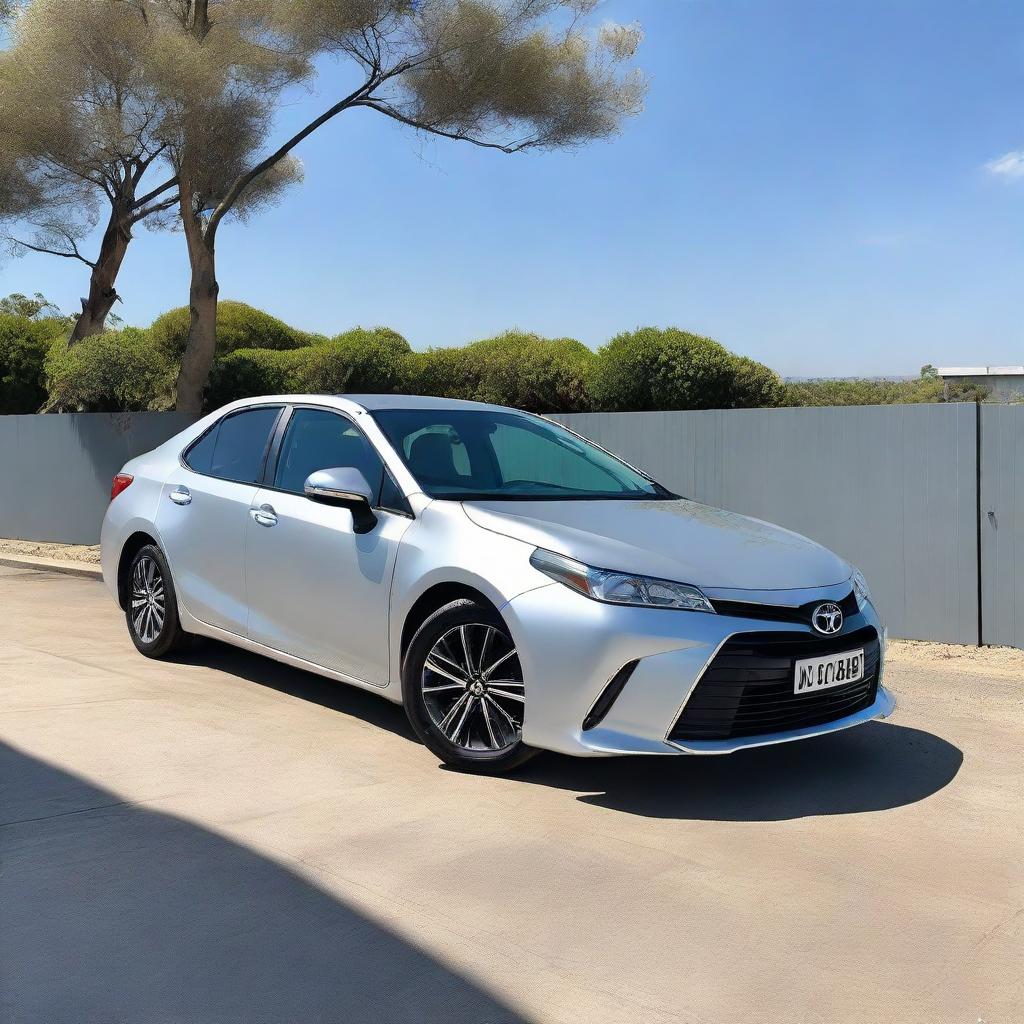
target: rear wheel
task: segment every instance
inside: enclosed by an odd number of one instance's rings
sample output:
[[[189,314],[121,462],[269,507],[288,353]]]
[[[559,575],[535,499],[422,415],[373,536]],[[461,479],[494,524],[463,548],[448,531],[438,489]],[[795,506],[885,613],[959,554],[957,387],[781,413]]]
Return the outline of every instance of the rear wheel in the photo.
[[[137,649],[147,657],[159,658],[187,646],[190,636],[182,630],[178,615],[176,597],[170,572],[162,552],[154,545],[146,545],[135,554],[129,569],[129,592],[125,611],[129,632]]]
[[[519,766],[536,753],[521,741],[525,707],[525,684],[517,650],[503,620],[492,607],[467,599],[456,600],[433,613],[419,628],[409,645],[403,667],[403,689],[406,712],[417,735],[430,750],[450,766],[475,772],[500,773]]]

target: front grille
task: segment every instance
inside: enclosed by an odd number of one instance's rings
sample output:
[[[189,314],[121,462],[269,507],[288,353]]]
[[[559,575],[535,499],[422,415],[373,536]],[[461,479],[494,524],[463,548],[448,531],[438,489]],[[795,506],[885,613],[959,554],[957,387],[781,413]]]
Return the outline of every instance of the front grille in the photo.
[[[877,631],[869,626],[839,637],[825,639],[789,632],[744,633],[728,639],[703,674],[670,733],[669,740],[717,740],[760,735],[829,723],[871,706],[877,695],[879,659],[879,645]],[[855,650],[863,647],[865,654],[865,675],[855,683],[804,694],[793,693],[794,663],[799,660]]]
[[[823,602],[820,598],[799,606],[784,606],[712,599],[712,604],[717,614],[732,617],[770,620],[780,622],[792,622],[811,625],[813,610]],[[859,609],[855,594],[852,590],[846,597],[837,602],[842,610],[845,619],[849,619],[858,614]]]

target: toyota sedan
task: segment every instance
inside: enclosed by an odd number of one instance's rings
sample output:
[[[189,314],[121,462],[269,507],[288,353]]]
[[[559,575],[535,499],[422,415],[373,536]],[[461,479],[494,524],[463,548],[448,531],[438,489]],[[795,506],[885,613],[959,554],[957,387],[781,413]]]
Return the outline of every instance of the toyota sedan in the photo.
[[[128,463],[116,477],[102,533],[103,578],[124,612],[133,643],[145,656],[162,658],[199,636],[211,637],[401,702],[417,735],[438,758],[457,768],[491,772],[512,769],[540,748],[583,756],[720,754],[832,732],[889,715],[895,704],[883,681],[884,633],[862,574],[829,550],[779,527],[682,498],[590,441],[547,419],[498,406],[417,397],[292,395],[243,400],[211,414],[155,450]]]

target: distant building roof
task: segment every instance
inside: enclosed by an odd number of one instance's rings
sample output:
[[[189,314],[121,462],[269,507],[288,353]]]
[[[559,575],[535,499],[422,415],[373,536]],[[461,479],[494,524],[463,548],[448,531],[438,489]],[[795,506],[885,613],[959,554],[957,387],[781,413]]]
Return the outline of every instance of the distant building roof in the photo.
[[[991,366],[969,367],[937,367],[937,373],[942,377],[967,377],[990,376],[1005,376],[1024,375],[1024,366]]]

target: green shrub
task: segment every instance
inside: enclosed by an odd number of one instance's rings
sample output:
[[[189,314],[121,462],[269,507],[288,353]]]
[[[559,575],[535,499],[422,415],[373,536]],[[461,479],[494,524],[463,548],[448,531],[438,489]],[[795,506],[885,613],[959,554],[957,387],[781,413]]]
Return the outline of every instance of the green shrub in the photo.
[[[37,413],[47,400],[45,362],[51,345],[67,331],[66,321],[61,318],[47,318],[39,320],[17,315],[0,314],[0,415]]]
[[[453,348],[432,348],[424,352],[413,353],[406,361],[406,388],[409,393],[433,397],[475,400],[480,380],[479,361],[467,347]]]
[[[984,401],[989,391],[982,385],[965,381],[945,382],[935,374],[923,373],[921,377],[907,380],[875,379],[823,379],[789,382],[785,385],[782,403],[788,406],[828,406],[873,405]]]
[[[309,336],[294,330],[282,321],[260,310],[240,302],[225,300],[218,303],[216,352],[219,357],[240,349],[260,349],[283,350],[298,348],[309,344]],[[149,330],[155,344],[169,362],[179,362],[186,347],[190,323],[190,310],[186,307],[181,307],[164,314],[155,321]]]
[[[599,351],[593,381],[593,392],[597,408],[610,411],[680,410],[722,408],[753,404],[759,393],[778,400],[770,371],[747,359],[740,359],[714,340],[674,328],[647,327],[618,335]]]
[[[534,334],[510,331],[496,337],[471,344],[466,350],[479,361],[479,380],[474,397],[478,400],[541,413],[585,411],[591,407],[589,384],[596,360],[594,353],[579,341],[569,338],[549,340]]]
[[[298,383],[298,373],[313,351],[309,348],[281,351],[262,349],[240,349],[225,356],[215,362],[206,396],[206,408],[213,409],[239,399],[263,395],[295,393],[304,389]]]
[[[159,396],[167,390],[171,371],[168,362],[154,344],[148,333],[134,327],[90,337],[69,348],[65,342],[54,343],[46,360],[48,395],[47,410],[62,412],[106,412],[147,410],[158,404]]]
[[[785,392],[785,386],[777,373],[765,365],[748,358],[736,356],[734,360],[735,373],[732,388],[732,408],[756,408],[775,407],[782,404]]]
[[[299,390],[311,393],[400,393],[405,390],[408,377],[408,362],[411,352],[408,342],[399,334],[387,328],[355,328],[328,341],[306,350],[309,354],[296,374]]]
[[[327,344],[331,340],[328,336],[314,332],[310,332],[294,329],[293,334],[296,340],[298,348],[304,348],[318,345]]]
[[[409,360],[408,390],[424,395],[472,400],[510,406],[540,413],[584,411],[591,407],[589,384],[596,359],[595,354],[579,341],[568,338],[550,340],[531,333],[510,331],[503,334],[458,348],[442,348],[416,354]]]

